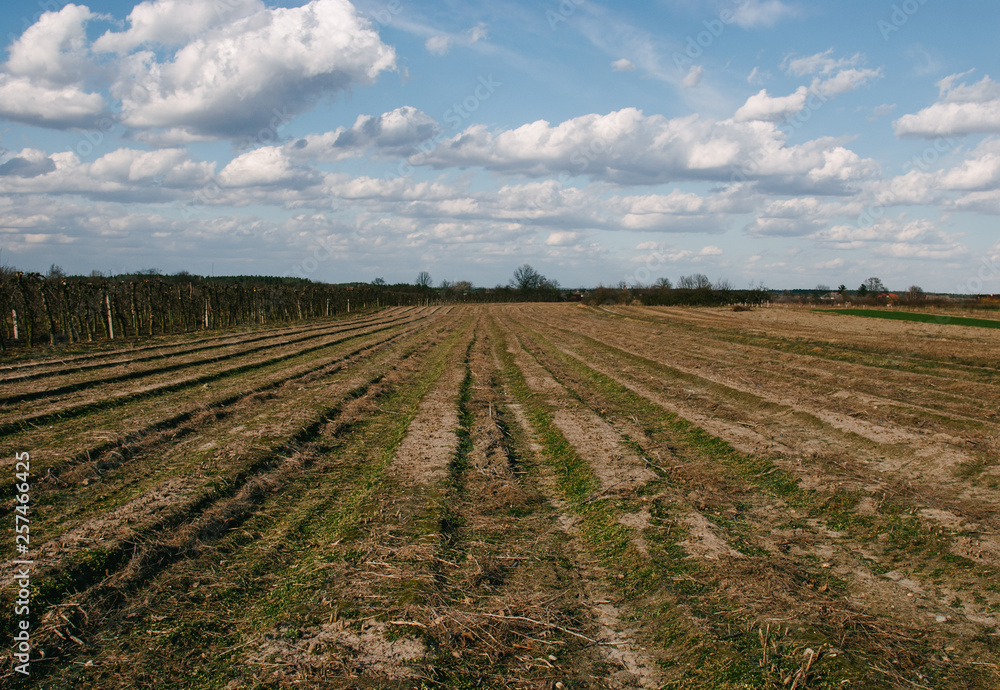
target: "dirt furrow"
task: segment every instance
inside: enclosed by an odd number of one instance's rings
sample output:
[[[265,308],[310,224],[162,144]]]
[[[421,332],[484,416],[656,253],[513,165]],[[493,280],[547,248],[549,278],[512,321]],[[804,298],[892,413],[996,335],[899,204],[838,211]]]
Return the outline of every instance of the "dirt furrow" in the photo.
[[[572,336],[559,332],[564,352],[607,374],[629,381],[628,385],[645,397],[654,396],[658,403],[745,451],[779,453],[785,457],[785,467],[809,480],[809,470],[817,461],[832,464],[832,469],[849,468],[842,481],[854,481],[871,491],[880,486],[879,475],[895,473],[904,466],[914,479],[950,486],[955,491],[954,507],[962,513],[983,500],[983,490],[955,480],[955,469],[982,461],[978,455],[957,439],[941,435],[932,438],[897,427],[891,428],[804,403],[788,389],[776,396],[765,390],[730,386],[703,371],[681,369],[663,353],[647,350],[640,355],[634,348],[621,349],[613,337],[602,335],[602,341],[571,330]]]
[[[56,417],[63,418],[80,414],[96,406],[114,404],[137,397],[153,396],[195,385],[200,385],[318,351],[360,334],[378,332],[405,323],[388,319],[365,326],[349,326],[332,329],[278,346],[258,346],[245,351],[190,363],[183,362],[162,367],[148,376],[143,372],[130,373],[110,378],[106,381],[99,379],[80,385],[70,385],[61,390],[54,389],[51,396],[46,392],[39,392],[38,397],[47,399],[45,403],[34,399],[4,405],[0,413],[0,437],[25,428],[44,425]],[[120,383],[134,382],[133,388],[122,393]],[[320,341],[303,347],[304,342]],[[176,374],[177,370],[185,373],[179,378]],[[190,370],[197,373],[185,376]],[[259,357],[265,351],[267,356]]]
[[[111,618],[110,602],[119,600],[121,592],[134,590],[179,560],[191,558],[249,518],[259,506],[321,460],[328,441],[348,432],[358,417],[371,411],[373,402],[399,383],[400,376],[394,372],[400,363],[433,347],[433,340],[421,344],[387,370],[377,361],[371,361],[328,391],[317,391],[327,400],[325,408],[314,412],[306,405],[296,416],[310,419],[289,437],[287,429],[297,422],[282,419],[283,430],[275,429],[266,433],[287,439],[270,448],[259,448],[242,462],[230,466],[226,484],[216,487],[195,475],[166,483],[116,513],[117,527],[105,517],[81,527],[76,537],[88,533],[100,538],[101,566],[108,566],[103,577],[97,577],[91,564],[71,564],[68,572],[39,573],[38,578],[58,583],[69,579],[74,595],[74,615],[60,620],[59,608],[51,609],[39,632],[40,643],[50,645],[50,656],[58,655],[59,639],[84,636],[99,621]],[[80,545],[59,543],[57,550]]]
[[[149,412],[141,409],[135,419],[144,425],[136,428],[126,407],[115,410],[119,423],[101,433],[102,439],[95,444],[88,438],[92,433],[84,433],[85,442],[75,441],[73,454],[51,452],[37,434],[32,440],[32,449],[46,458],[38,464],[45,473],[45,483],[39,486],[41,491],[58,490],[65,484],[61,474],[72,468],[84,467],[82,478],[90,477],[96,481],[105,470],[121,466],[135,453],[165,439],[197,433],[197,429],[212,420],[240,414],[242,410],[273,398],[276,390],[296,384],[303,387],[315,380],[336,372],[363,353],[384,348],[399,340],[406,339],[423,330],[420,326],[408,330],[345,341],[344,345],[353,348],[335,351],[318,361],[295,367],[281,368],[278,374],[247,381],[233,381],[231,385],[189,404],[175,404],[168,408],[173,413],[168,417],[149,419]],[[68,424],[64,424],[60,435],[54,440],[62,451],[66,451],[65,428]],[[0,513],[11,508],[5,503]],[[80,428],[87,429],[89,425],[83,423]],[[88,475],[85,467],[93,468]]]
[[[777,572],[785,572],[777,592],[796,592],[787,602],[788,609],[799,610],[801,619],[812,620],[817,629],[828,627],[818,612],[835,611],[842,625],[860,626],[854,631],[868,636],[873,626],[881,630],[900,643],[910,634],[906,630],[923,626],[921,609],[934,611],[932,618],[949,621],[953,629],[971,637],[982,634],[982,625],[996,625],[989,616],[982,617],[988,601],[975,607],[976,613],[966,605],[956,608],[952,600],[957,593],[947,587],[927,587],[914,598],[914,592],[897,589],[891,597],[886,590],[893,589],[890,584],[908,576],[891,571],[874,589],[881,589],[881,596],[895,602],[894,606],[867,608],[871,602],[861,603],[874,588],[861,582],[871,579],[869,568],[880,562],[897,562],[901,572],[920,578],[916,573],[922,566],[919,559],[925,555],[930,531],[926,520],[912,519],[907,514],[899,523],[893,518],[882,524],[889,529],[890,544],[897,544],[894,534],[897,530],[912,530],[914,551],[900,560],[899,554],[879,546],[878,542],[864,541],[865,545],[859,550],[857,543],[836,532],[827,531],[825,539],[821,528],[816,537],[801,541],[802,527],[811,532],[811,520],[802,520],[814,511],[790,510],[783,502],[746,494],[729,480],[721,483],[716,479],[713,485],[706,481],[710,468],[698,468],[686,463],[670,468],[687,484],[703,483],[703,490],[689,492],[687,498],[701,505],[699,512],[712,511],[713,532],[724,534],[730,544],[745,544],[741,548],[753,557],[749,561],[742,555],[733,561],[731,546],[722,551],[715,535],[709,536],[708,551],[725,564],[725,569],[715,576],[720,588],[738,601],[746,601],[747,595],[760,597],[750,609],[756,609],[763,620],[773,620],[781,617],[773,606],[774,592],[747,585],[756,578],[774,579]],[[595,365],[589,356],[583,357],[570,349],[557,350],[553,344],[546,347],[605,376],[665,410],[677,409],[674,400],[667,400],[638,384],[634,381],[651,381],[650,377],[636,372],[623,376],[623,370],[630,368]],[[804,556],[830,561],[827,573],[849,580],[852,597],[850,604],[834,603],[828,597],[836,591],[831,583],[825,583],[823,570],[792,568],[793,560],[784,557],[783,553],[794,553],[798,559]],[[563,375],[569,376],[576,394],[590,400],[591,406],[613,408],[615,404],[610,398],[603,401],[593,393],[593,383],[575,380],[562,364],[558,366]],[[936,666],[928,651],[910,648],[908,666],[922,667],[924,672]],[[987,569],[982,571],[963,587],[966,594],[982,591],[983,579],[992,577]],[[846,515],[836,511],[825,510],[824,521],[847,526]],[[802,525],[796,529],[774,530],[773,525],[781,522]],[[965,577],[974,574],[962,568],[975,565],[970,561],[964,561],[969,565],[953,570],[954,574]],[[936,537],[932,544],[948,544],[956,535]],[[692,512],[680,518],[692,527],[705,519],[691,520]],[[749,574],[760,571],[762,565],[773,574],[766,576]],[[631,427],[631,423],[619,418],[614,425]],[[815,601],[814,608],[803,610],[805,601]],[[555,365],[551,352],[544,355],[548,363]],[[940,630],[936,639],[947,639],[946,631]],[[651,419],[642,423],[652,429],[655,424]],[[657,452],[656,444],[644,446],[650,451]],[[842,500],[843,495],[835,493],[831,500]],[[855,538],[868,536],[854,529]],[[665,453],[675,447],[671,444],[662,449]],[[689,548],[693,541],[690,536],[684,547]],[[682,407],[676,412],[689,416]],[[758,507],[750,511],[740,505]],[[643,429],[633,429],[632,433],[643,433]],[[790,573],[797,573],[791,580],[786,576]],[[901,677],[891,676],[896,681],[903,682]],[[543,356],[544,348],[535,353]],[[881,506],[876,506],[874,511],[881,511]],[[715,549],[710,543],[716,539]],[[826,490],[837,489],[828,485]],[[791,498],[799,495],[792,491]],[[707,541],[698,537],[697,542]]]

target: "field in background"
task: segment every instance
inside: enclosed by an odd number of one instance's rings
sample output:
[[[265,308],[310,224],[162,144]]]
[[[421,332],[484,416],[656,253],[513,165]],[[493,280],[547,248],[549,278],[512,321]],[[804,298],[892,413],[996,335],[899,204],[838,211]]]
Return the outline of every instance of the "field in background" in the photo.
[[[131,349],[0,365],[0,446],[9,478],[16,452],[31,451],[34,642],[31,687],[160,688],[344,687],[705,688],[990,688],[1000,686],[1000,333],[962,326],[874,320],[779,308],[751,310],[515,304],[395,308],[364,316],[153,343]],[[13,482],[0,483],[3,520],[14,525]],[[0,605],[4,628],[12,630],[14,590],[5,584]],[[0,686],[18,686],[8,656]],[[7,573],[13,570],[13,529],[8,530]]]

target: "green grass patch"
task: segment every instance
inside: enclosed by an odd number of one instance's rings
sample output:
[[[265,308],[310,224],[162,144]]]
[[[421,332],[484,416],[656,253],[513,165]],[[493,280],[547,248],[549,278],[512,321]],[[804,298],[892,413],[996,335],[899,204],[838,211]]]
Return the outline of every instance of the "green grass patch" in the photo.
[[[863,317],[936,324],[943,325],[953,325],[984,328],[1000,328],[1000,319],[986,319],[917,312],[875,309],[817,309],[813,311]]]

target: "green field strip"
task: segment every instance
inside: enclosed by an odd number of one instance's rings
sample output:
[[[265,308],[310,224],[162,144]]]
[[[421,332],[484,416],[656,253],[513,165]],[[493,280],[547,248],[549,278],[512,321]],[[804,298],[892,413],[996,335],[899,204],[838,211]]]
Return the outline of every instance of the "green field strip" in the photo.
[[[811,310],[820,313],[834,314],[903,321],[934,324],[996,329],[1000,327],[1000,319],[988,319],[956,316],[944,314],[932,314],[919,312],[873,309],[851,309],[817,309]]]

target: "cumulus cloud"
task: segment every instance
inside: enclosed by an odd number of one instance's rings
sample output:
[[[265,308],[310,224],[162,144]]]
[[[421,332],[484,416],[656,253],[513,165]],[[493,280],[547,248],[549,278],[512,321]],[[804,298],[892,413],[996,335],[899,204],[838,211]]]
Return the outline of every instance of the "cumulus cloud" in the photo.
[[[36,149],[24,149],[20,153],[0,164],[0,176],[13,176],[30,178],[49,173],[54,171],[56,167],[54,161],[43,152]]]
[[[235,137],[249,135],[265,127],[277,116],[288,118],[309,108],[322,96],[334,94],[356,84],[371,84],[380,72],[396,68],[394,50],[383,43],[368,21],[359,16],[348,0],[315,0],[301,7],[268,9],[209,31],[181,47],[168,62],[160,62],[152,51],[140,51],[123,58],[121,74],[111,90],[122,101],[123,121],[131,127],[177,129],[196,135]]]
[[[745,229],[750,235],[766,237],[797,237],[816,232],[825,226],[837,212],[837,205],[825,204],[815,197],[801,197],[797,198],[775,200],[770,202]]]
[[[241,155],[231,161],[219,174],[219,180],[223,185],[231,187],[241,187],[282,184],[290,187],[303,178],[304,174],[301,170],[297,169],[278,147],[269,146],[259,148]]]
[[[930,138],[985,133],[1000,133],[1000,83],[994,81],[987,75],[974,84],[958,83],[966,74],[952,74],[938,82],[939,97],[937,102],[915,114],[904,115],[893,123],[896,135],[900,137],[915,137]]]
[[[432,146],[434,137],[441,132],[441,127],[435,120],[418,109],[407,105],[377,116],[360,115],[351,128],[340,128],[326,133],[310,135],[290,143],[285,148],[289,156],[302,160],[334,161],[364,155],[377,155],[396,158],[410,156],[417,152],[420,145]]]
[[[804,86],[800,86],[792,95],[780,97],[771,97],[765,88],[751,97],[736,112],[733,118],[737,121],[757,120],[777,122],[783,121],[802,110],[805,105],[808,95],[808,89]]]
[[[990,138],[979,144],[964,161],[949,170],[943,171],[939,178],[940,185],[945,189],[956,191],[972,191],[995,190],[1000,188],[1000,139]]]
[[[68,4],[57,12],[46,12],[10,46],[8,60],[0,70],[0,117],[31,124],[57,128],[93,128],[106,110],[104,98],[100,94],[87,91],[86,82],[97,70],[92,62],[86,37],[86,24],[97,15],[84,6]]]
[[[636,70],[634,64],[629,60],[625,58],[621,58],[611,63],[612,69],[619,72],[628,72]]]
[[[649,264],[651,259],[657,263],[671,263],[700,264],[710,257],[722,256],[724,253],[722,249],[713,245],[709,245],[697,250],[678,248],[668,243],[653,241],[648,241],[637,244],[636,249],[643,253],[632,258],[634,262]]]
[[[550,246],[566,246],[579,242],[581,236],[579,232],[562,231],[550,233],[544,243]]]
[[[74,152],[59,152],[47,156],[41,152],[27,149],[7,163],[20,159],[26,161],[0,177],[0,193],[40,195],[80,195],[95,199],[113,199],[126,202],[169,201],[186,198],[211,180],[215,167],[214,163],[191,160],[183,149],[165,149],[149,151],[121,147],[89,163],[82,162]],[[19,174],[18,169],[26,170],[31,174]]]
[[[261,0],[226,0],[222,2],[206,2],[202,0],[146,0],[133,8],[128,17],[129,29],[121,32],[108,31],[94,42],[94,51],[124,53],[144,44],[182,45],[208,29],[218,27],[263,11],[265,7]]]
[[[757,120],[775,122],[785,121],[805,109],[807,105],[818,108],[829,98],[859,88],[869,82],[881,77],[881,70],[855,67],[864,59],[860,54],[844,59],[833,59],[831,50],[806,57],[786,58],[783,64],[784,70],[794,76],[815,75],[809,86],[799,86],[793,94],[785,96],[771,96],[765,88],[753,95],[737,111],[734,118],[738,121]],[[757,73],[755,68],[751,78]]]
[[[742,188],[732,188],[723,193],[704,196],[675,189],[668,194],[633,195],[612,198],[607,205],[620,219],[621,226],[627,229],[649,231],[719,233],[729,228],[728,217],[751,210],[754,204]]]
[[[879,219],[870,225],[862,226],[839,225],[816,232],[811,238],[839,249],[865,249],[875,254],[894,258],[939,259],[953,258],[967,254],[968,248],[958,240],[958,236],[942,232],[933,221],[925,219],[910,219],[901,216]]]
[[[454,137],[442,141],[426,157],[426,163],[436,167],[482,167],[495,171],[536,176],[557,175],[585,175],[593,179],[625,184],[652,184],[682,180],[749,181],[811,189],[820,193],[842,193],[852,182],[878,175],[878,166],[826,138],[788,147],[784,134],[771,122],[716,121],[695,115],[671,119],[658,115],[646,116],[639,109],[628,108],[603,115],[589,114],[554,125],[542,119],[511,130],[491,131],[483,125],[473,125]]]

